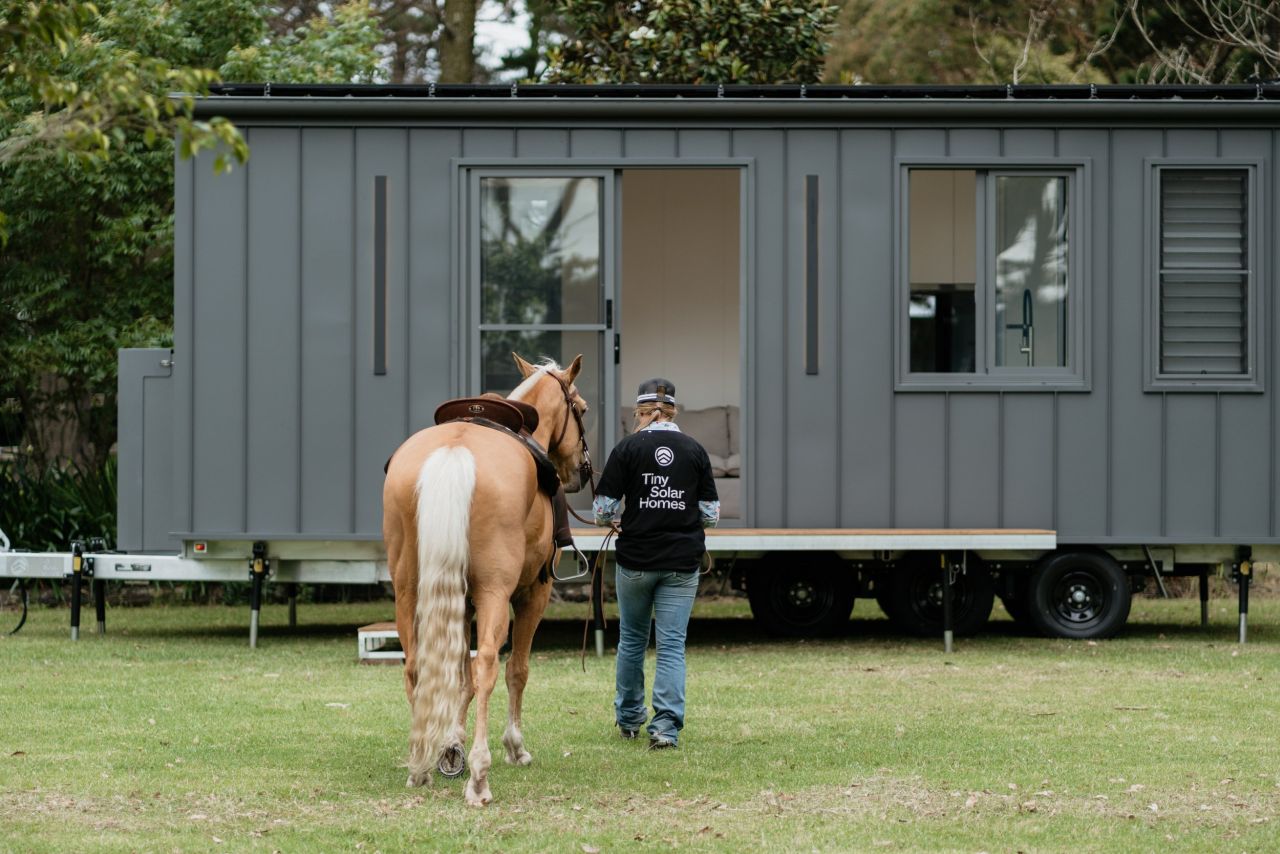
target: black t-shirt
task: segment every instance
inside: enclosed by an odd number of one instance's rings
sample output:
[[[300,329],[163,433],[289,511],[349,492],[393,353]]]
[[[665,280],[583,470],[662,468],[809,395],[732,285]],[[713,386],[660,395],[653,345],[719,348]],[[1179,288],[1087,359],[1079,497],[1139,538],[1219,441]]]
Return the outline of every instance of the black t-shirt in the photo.
[[[710,463],[706,452],[697,441],[675,430],[649,428],[626,437],[612,450],[598,486],[598,494],[626,501],[617,548],[617,563],[630,570],[697,571],[706,546],[698,502],[718,500]]]

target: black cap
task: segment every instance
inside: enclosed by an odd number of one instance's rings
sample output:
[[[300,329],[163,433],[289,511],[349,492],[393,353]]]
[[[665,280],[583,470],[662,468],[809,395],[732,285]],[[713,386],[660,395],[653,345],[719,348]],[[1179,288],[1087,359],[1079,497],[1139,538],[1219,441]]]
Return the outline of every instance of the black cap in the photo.
[[[637,405],[647,403],[659,403],[676,404],[675,391],[675,385],[669,380],[661,378],[654,378],[645,381],[640,384],[636,400]]]

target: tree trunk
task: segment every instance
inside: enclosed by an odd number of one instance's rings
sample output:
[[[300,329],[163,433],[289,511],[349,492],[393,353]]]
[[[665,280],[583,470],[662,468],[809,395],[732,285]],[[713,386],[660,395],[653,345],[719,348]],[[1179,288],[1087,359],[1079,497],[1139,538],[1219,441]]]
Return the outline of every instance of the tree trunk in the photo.
[[[440,41],[440,83],[472,83],[475,75],[475,29],[477,0],[447,0],[445,7],[445,28]]]

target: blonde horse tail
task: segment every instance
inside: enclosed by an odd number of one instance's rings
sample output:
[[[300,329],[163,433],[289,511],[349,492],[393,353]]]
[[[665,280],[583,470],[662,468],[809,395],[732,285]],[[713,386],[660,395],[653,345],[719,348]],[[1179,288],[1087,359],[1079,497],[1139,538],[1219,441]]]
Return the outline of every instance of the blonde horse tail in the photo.
[[[469,551],[470,513],[476,478],[475,458],[468,449],[456,446],[437,449],[424,462],[417,481],[417,532],[418,586],[416,607],[415,686],[413,694],[409,769],[411,779],[422,783],[429,780],[444,751],[450,746],[465,697],[465,677],[462,668],[468,664],[470,643],[465,606]]]

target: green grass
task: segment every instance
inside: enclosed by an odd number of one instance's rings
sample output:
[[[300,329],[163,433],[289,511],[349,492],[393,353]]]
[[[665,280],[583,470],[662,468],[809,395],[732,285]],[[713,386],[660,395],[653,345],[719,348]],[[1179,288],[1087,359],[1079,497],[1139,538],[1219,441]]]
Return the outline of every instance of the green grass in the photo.
[[[1214,600],[1212,627],[1198,628],[1198,602],[1138,600],[1130,628],[1117,640],[1093,643],[1019,637],[1005,621],[944,657],[938,642],[892,636],[872,603],[859,601],[848,637],[824,641],[776,643],[756,635],[739,602],[700,604],[691,631],[688,720],[679,751],[647,753],[643,743],[620,741],[612,727],[612,657],[579,664],[582,605],[558,605],[539,636],[526,705],[525,734],[535,764],[514,769],[500,761],[506,688],[496,691],[492,729],[494,803],[481,812],[464,806],[460,780],[411,791],[403,788],[408,716],[399,668],[355,665],[355,626],[390,616],[389,604],[301,606],[299,629],[286,629],[284,607],[266,609],[260,648],[246,648],[247,609],[219,607],[116,609],[108,613],[108,635],[68,642],[66,610],[36,609],[23,632],[0,643],[0,851],[415,850],[545,851],[692,850],[1205,851],[1280,850],[1279,600],[1255,601],[1250,645],[1237,647],[1233,601]]]

